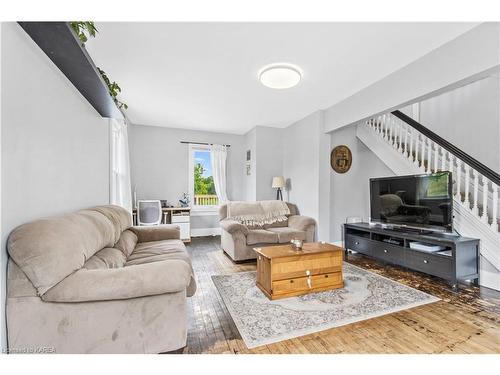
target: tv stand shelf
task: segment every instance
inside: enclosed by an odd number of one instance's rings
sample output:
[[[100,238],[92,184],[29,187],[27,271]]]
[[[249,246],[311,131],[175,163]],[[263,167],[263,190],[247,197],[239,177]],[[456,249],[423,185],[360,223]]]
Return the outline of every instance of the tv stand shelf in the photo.
[[[452,234],[425,232],[421,234],[415,231],[384,228],[380,225],[365,223],[344,224],[344,243],[346,260],[350,250],[357,252],[370,257],[442,278],[447,280],[456,292],[458,288],[458,281],[463,280],[472,280],[476,286],[479,281],[479,239],[467,238]],[[410,243],[415,241],[431,245],[439,245],[445,249],[436,252],[430,252],[410,248]]]

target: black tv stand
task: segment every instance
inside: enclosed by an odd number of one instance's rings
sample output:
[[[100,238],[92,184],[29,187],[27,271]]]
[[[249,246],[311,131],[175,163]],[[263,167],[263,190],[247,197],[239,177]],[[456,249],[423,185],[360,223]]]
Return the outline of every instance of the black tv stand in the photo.
[[[389,228],[366,223],[344,224],[344,244],[346,260],[350,251],[354,251],[385,262],[398,265],[445,279],[449,282],[454,291],[458,290],[458,280],[472,280],[476,286],[479,281],[479,239],[466,238],[454,234],[429,231],[421,231],[410,228],[397,227]],[[435,252],[429,252],[410,248],[412,242],[418,242],[433,245],[440,245],[445,249]]]

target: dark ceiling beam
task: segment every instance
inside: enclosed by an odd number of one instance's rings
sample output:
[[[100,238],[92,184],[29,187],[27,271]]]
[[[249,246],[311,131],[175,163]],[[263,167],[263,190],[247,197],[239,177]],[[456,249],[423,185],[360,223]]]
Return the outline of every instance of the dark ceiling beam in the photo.
[[[91,58],[67,22],[19,22],[19,24],[24,30],[61,71],[96,110],[103,117],[109,118],[124,119],[122,112],[118,108],[110,95],[107,87]]]

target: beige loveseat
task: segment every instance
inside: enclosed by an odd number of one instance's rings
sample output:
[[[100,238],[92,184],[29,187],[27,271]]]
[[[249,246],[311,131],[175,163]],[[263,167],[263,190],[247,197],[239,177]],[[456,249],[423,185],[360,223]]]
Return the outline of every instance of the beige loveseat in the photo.
[[[300,239],[306,242],[312,242],[314,238],[316,224],[314,219],[306,216],[298,215],[298,211],[295,205],[287,203],[290,213],[286,220],[260,226],[246,226],[237,221],[228,218],[228,212],[227,204],[221,205],[219,213],[221,232],[221,248],[235,261],[242,261],[256,258],[256,254],[253,248],[261,246],[268,246],[274,244],[288,243],[293,239]],[[259,204],[258,200],[257,202],[244,202],[244,205]]]
[[[7,287],[7,311],[8,343],[10,352],[36,351],[63,353],[157,353],[175,350],[185,346],[187,334],[187,297],[194,294],[196,286],[190,260],[184,245],[179,239],[180,235],[178,227],[171,225],[152,227],[133,227],[130,213],[118,206],[100,206],[76,212],[31,222],[20,226],[11,233],[8,240],[9,255]]]

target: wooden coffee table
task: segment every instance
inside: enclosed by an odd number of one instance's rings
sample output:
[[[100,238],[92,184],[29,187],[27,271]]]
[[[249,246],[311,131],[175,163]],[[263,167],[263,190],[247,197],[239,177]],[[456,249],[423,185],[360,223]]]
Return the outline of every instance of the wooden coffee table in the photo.
[[[295,296],[332,289],[344,287],[342,272],[343,249],[334,245],[323,243],[303,243],[303,250],[293,250],[291,244],[254,248],[257,254],[257,277],[256,284],[264,293],[271,300]]]

